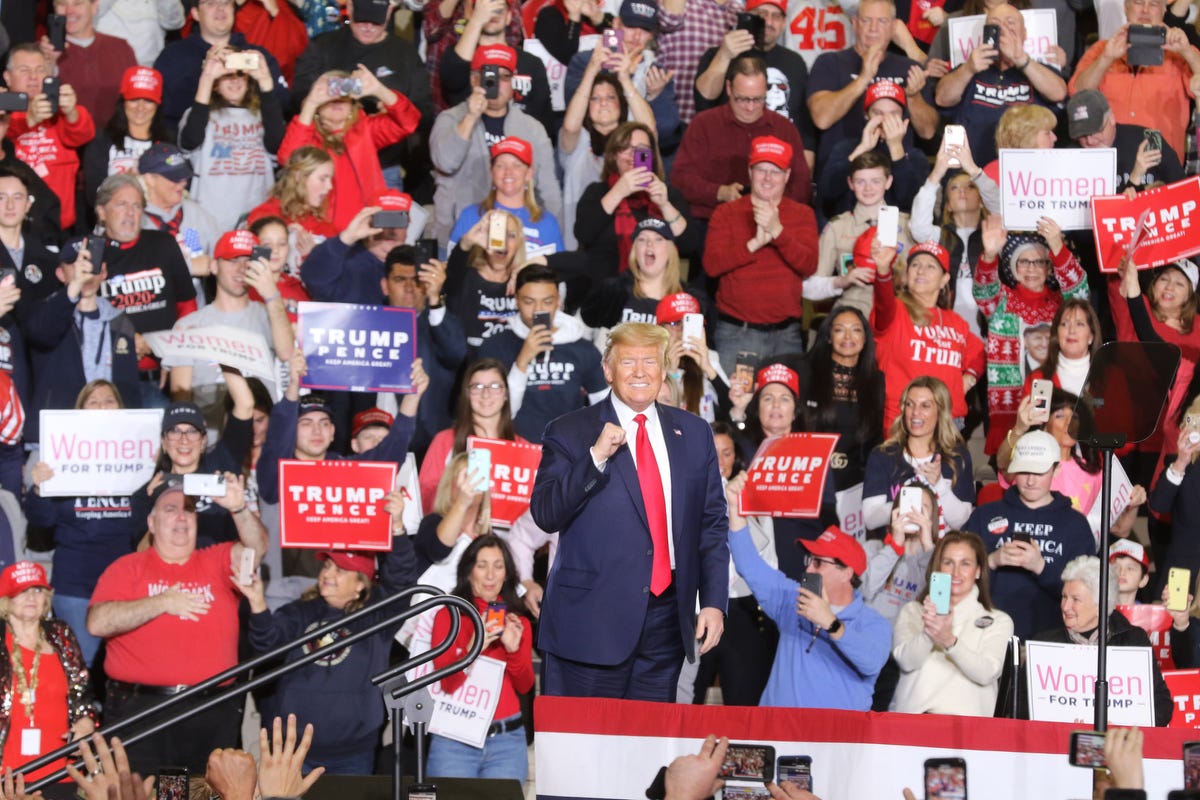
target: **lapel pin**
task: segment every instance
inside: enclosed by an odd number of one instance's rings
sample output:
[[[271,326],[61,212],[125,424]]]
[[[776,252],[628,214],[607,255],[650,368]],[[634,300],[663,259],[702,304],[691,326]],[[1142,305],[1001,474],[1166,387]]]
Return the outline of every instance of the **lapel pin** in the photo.
[[[682,432],[679,428],[674,428],[673,431],[676,436],[682,436]]]

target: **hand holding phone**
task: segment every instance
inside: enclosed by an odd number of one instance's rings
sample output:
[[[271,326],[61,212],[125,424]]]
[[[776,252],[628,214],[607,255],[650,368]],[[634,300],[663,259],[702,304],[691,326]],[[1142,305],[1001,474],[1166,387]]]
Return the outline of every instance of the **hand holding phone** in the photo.
[[[1044,424],[1049,421],[1053,388],[1053,381],[1045,379],[1033,379],[1031,387],[1030,421],[1036,424]]]
[[[484,492],[490,490],[491,470],[491,451],[483,448],[468,448],[468,459],[467,472],[472,481],[472,489],[477,492]]]
[[[935,610],[938,615],[947,615],[951,612],[950,603],[950,598],[952,578],[951,574],[944,572],[936,571],[930,574],[929,589],[929,597],[935,606]]]
[[[965,759],[959,758],[932,758],[926,760],[924,766],[925,800],[968,800]]]
[[[685,349],[692,349],[689,343],[693,340],[704,341],[704,318],[702,314],[694,313],[684,313],[682,323],[682,335],[683,345]]]
[[[504,253],[507,251],[507,220],[504,214],[493,211],[489,217],[488,234],[488,248],[491,252]]]
[[[877,223],[877,238],[882,247],[894,248],[898,245],[899,229],[899,208],[895,206],[886,206],[880,206]]]
[[[1168,611],[1182,612],[1188,609],[1188,597],[1191,584],[1191,573],[1190,569],[1175,567],[1171,567],[1168,573],[1168,599],[1166,605]]]

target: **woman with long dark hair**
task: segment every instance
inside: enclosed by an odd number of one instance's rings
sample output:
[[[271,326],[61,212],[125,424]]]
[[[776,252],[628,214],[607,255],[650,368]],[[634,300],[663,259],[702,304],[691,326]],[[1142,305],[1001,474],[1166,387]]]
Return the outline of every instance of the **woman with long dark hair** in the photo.
[[[524,442],[525,440],[515,433],[506,379],[507,371],[503,363],[490,357],[472,362],[465,370],[456,407],[454,426],[438,432],[433,438],[422,462],[419,477],[423,508],[432,510],[438,485],[451,458],[466,451],[468,436]]]
[[[514,779],[523,783],[528,773],[528,758],[525,731],[518,695],[529,691],[534,685],[532,658],[532,627],[525,605],[517,594],[518,574],[512,555],[503,539],[493,534],[484,534],[475,539],[462,554],[457,571],[457,582],[452,594],[474,603],[481,615],[491,620],[485,630],[483,655],[502,661],[506,665],[499,699],[483,748],[478,748],[435,734],[431,738],[427,771],[431,777],[495,778]],[[462,625],[454,646],[433,661],[436,669],[450,664],[470,647],[474,634],[473,625]],[[451,620],[450,609],[442,608],[434,618],[432,641],[441,642],[449,636]],[[455,692],[467,677],[459,672],[440,681],[443,692]]]
[[[564,207],[563,230],[567,248],[573,250],[579,246],[574,233],[578,199],[587,187],[600,179],[609,137],[621,124],[631,119],[646,126],[653,135],[657,130],[653,111],[633,85],[628,53],[615,54],[598,44],[593,51],[578,87],[568,103],[558,138],[558,159],[563,171]],[[609,60],[619,61],[613,73]]]
[[[865,472],[863,494],[863,515],[867,532],[879,530],[887,525],[892,504],[901,487],[914,482],[930,487],[937,497],[942,523],[948,529],[956,528],[965,523],[973,508],[975,500],[974,474],[970,455],[952,416],[950,392],[942,381],[932,376],[922,376],[911,381],[902,394],[899,405],[902,413],[893,421],[886,440],[869,455]]]
[[[596,276],[612,276],[626,269],[637,223],[648,217],[662,218],[669,225],[680,253],[685,256],[693,254],[701,244],[698,227],[690,224],[690,210],[682,195],[667,183],[654,129],[640,122],[626,122],[609,135],[600,179],[585,189],[578,203],[574,231],[580,249],[586,251]],[[637,148],[651,151],[650,167],[634,164],[634,153]]]
[[[855,307],[841,306],[834,308],[823,320],[812,348],[800,365],[801,383],[806,389],[800,409],[803,431],[835,434],[840,435],[831,464],[838,492],[844,491],[862,483],[868,455],[883,440],[884,377],[876,362],[875,340],[866,317]]]
[[[94,207],[98,187],[108,175],[118,173],[136,173],[139,159],[154,143],[169,140],[162,110],[162,75],[151,67],[129,67],[122,76],[119,97],[106,124],[86,146],[83,155],[84,191],[87,208]]]

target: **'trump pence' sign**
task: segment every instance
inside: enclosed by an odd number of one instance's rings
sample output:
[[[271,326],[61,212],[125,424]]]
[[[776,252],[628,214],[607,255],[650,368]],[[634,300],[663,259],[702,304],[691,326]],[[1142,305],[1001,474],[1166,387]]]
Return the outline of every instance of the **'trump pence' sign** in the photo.
[[[1097,652],[1095,646],[1029,641],[1025,644],[1030,714],[1030,720],[1078,723],[1090,723],[1094,718],[1093,702],[1095,691]],[[1107,651],[1109,721],[1115,725],[1154,726],[1154,682],[1152,665],[1153,655],[1151,648],[1108,646]]]
[[[40,411],[41,457],[54,471],[54,477],[42,483],[40,493],[44,496],[123,496],[131,494],[153,477],[156,454],[160,445],[162,409],[127,409],[123,410],[44,410]]]
[[[394,487],[398,467],[396,463],[340,460],[324,461],[308,461],[281,459],[279,463],[281,546],[286,547],[343,550],[366,550],[389,551],[392,546],[391,518],[384,507],[386,494]]]

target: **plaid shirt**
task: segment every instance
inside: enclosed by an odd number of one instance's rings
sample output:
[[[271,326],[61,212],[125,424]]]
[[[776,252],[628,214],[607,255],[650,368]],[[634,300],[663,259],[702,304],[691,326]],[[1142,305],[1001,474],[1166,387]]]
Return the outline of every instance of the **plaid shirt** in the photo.
[[[724,35],[734,27],[737,13],[743,10],[743,0],[728,0],[723,4],[710,0],[686,0],[684,14],[671,14],[659,3],[658,65],[663,69],[674,71],[675,85],[681,88],[676,93],[676,102],[682,122],[688,125],[696,114],[693,91],[699,62],[708,49],[721,45]]]
[[[443,19],[438,12],[435,4],[428,4],[423,19],[423,30],[426,40],[426,65],[429,71],[433,98],[435,109],[440,112],[449,106],[444,97],[441,86],[440,67],[443,55],[447,50],[455,47],[467,23],[464,3],[460,1],[450,19]],[[515,50],[521,49],[524,39],[520,6],[518,0],[510,0],[509,4],[512,17],[506,31],[506,43]]]

